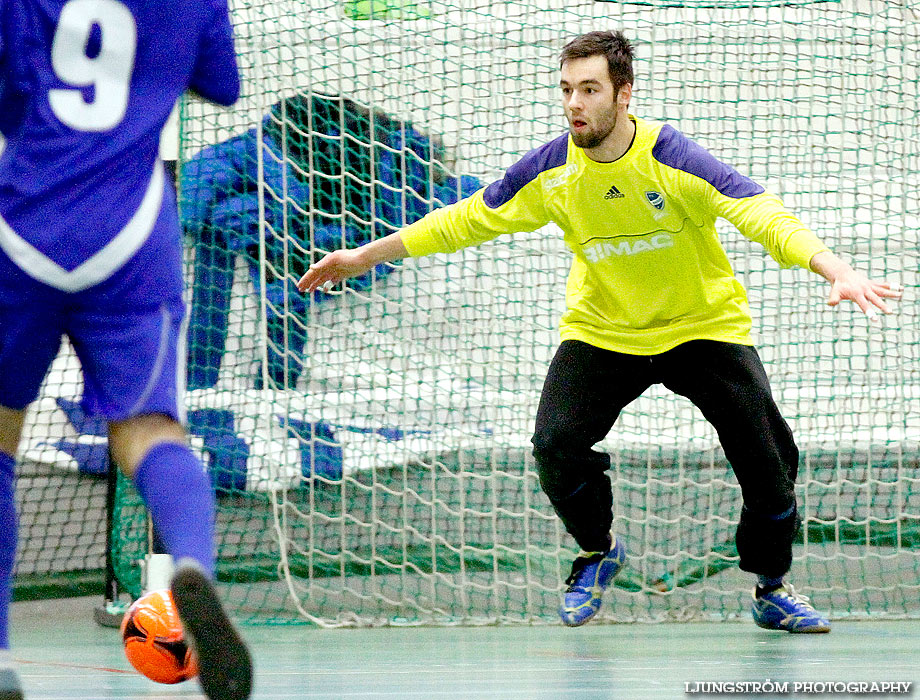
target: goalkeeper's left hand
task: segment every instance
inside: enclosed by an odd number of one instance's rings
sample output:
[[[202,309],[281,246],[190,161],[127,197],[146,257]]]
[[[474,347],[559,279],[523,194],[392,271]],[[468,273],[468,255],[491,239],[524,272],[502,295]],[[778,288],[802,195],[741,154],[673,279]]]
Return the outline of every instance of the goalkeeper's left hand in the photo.
[[[876,308],[886,314],[893,312],[884,299],[900,300],[903,294],[901,287],[885,282],[872,281],[863,273],[853,269],[850,265],[828,251],[824,251],[815,255],[810,262],[811,268],[831,283],[831,289],[827,302],[829,306],[836,306],[843,300],[852,300],[871,320],[878,321]]]

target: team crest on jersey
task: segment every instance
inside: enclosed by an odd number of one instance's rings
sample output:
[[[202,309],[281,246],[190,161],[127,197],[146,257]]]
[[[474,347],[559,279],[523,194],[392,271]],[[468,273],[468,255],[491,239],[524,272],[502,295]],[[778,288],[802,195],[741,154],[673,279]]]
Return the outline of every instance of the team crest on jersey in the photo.
[[[655,209],[659,210],[663,210],[665,202],[663,197],[660,193],[652,191],[646,191],[645,194],[647,200]]]

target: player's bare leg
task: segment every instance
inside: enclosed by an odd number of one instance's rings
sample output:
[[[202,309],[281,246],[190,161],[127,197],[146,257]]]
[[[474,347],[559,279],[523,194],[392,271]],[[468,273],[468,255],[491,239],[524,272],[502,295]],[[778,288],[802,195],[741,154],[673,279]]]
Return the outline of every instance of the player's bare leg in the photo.
[[[16,454],[23,427],[25,415],[25,411],[12,409],[0,406],[0,452],[13,456]]]
[[[133,478],[144,456],[157,444],[168,442],[186,445],[186,433],[183,427],[171,418],[161,414],[149,414],[135,417],[122,421],[109,422],[109,444],[112,451],[112,455],[118,466],[127,477]]]
[[[8,608],[16,541],[18,536],[18,530],[15,520],[15,508],[13,502],[14,486],[14,457],[17,451],[25,415],[24,411],[0,407],[0,475],[5,483],[0,491],[0,500],[3,504],[0,522],[3,531],[0,536],[0,574],[3,578],[0,605],[0,636],[3,640],[0,646],[0,700],[22,700],[23,696],[19,679],[12,665],[8,644]]]
[[[148,414],[109,424],[109,438],[113,456],[123,471],[134,479],[136,485],[147,484],[144,489],[155,525],[167,548],[178,561],[171,585],[172,594],[188,640],[196,652],[199,668],[199,680],[206,695],[213,700],[244,700],[250,696],[252,685],[252,663],[247,647],[224,610],[212,581],[213,524],[190,541],[184,529],[189,525],[189,511],[195,507],[188,503],[184,512],[176,507],[176,502],[186,495],[182,488],[176,489],[171,498],[155,493],[169,473],[170,459],[183,470],[176,475],[180,478],[194,477],[195,465],[201,466],[187,448],[184,427],[166,415]],[[195,489],[203,488],[199,482],[193,480],[189,483]],[[159,474],[160,481],[151,481],[150,473]],[[161,464],[150,464],[155,457]],[[181,519],[180,527],[176,528],[176,519]],[[208,498],[212,498],[207,484]]]

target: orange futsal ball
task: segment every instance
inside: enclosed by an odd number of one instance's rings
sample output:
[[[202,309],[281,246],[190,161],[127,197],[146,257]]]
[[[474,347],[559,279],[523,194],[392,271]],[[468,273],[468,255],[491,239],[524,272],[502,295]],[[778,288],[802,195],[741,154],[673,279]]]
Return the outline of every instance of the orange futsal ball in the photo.
[[[191,649],[186,643],[177,610],[169,590],[164,589],[150,592],[137,599],[127,611],[121,625],[121,629],[126,657],[135,669],[153,681],[166,684],[178,683],[198,675],[197,661]]]

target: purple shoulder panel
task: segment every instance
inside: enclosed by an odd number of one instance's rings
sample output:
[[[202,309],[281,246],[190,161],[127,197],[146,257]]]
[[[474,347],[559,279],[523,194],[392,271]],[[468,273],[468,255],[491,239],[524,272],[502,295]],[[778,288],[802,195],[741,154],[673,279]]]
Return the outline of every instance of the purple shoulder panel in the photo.
[[[749,178],[740,174],[730,166],[718,160],[706,150],[669,125],[663,125],[652,153],[654,158],[663,164],[699,177],[707,182],[723,195],[734,199],[738,199],[764,193],[764,188]]]
[[[550,142],[529,152],[507,170],[503,178],[494,182],[487,187],[483,194],[484,203],[490,208],[494,209],[501,206],[509,201],[526,185],[537,178],[539,174],[548,170],[565,164],[567,153],[568,134],[566,133]]]

